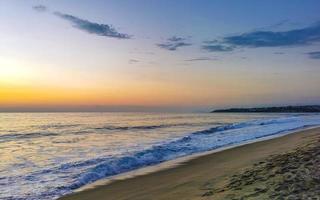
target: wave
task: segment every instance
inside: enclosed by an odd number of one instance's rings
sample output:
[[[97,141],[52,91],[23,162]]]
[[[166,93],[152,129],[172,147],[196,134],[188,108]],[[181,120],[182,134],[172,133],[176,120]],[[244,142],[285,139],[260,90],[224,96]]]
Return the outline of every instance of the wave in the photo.
[[[126,172],[143,167],[157,164],[166,161],[193,154],[212,150],[232,145],[244,143],[249,141],[274,135],[282,134],[305,127],[320,125],[320,115],[296,115],[288,117],[282,117],[274,119],[264,119],[254,120],[237,123],[220,125],[200,131],[190,133],[182,137],[163,142],[141,150],[111,157],[106,156],[93,158],[75,162],[69,162],[61,164],[51,165],[44,169],[39,169],[25,175],[20,175],[7,177],[0,182],[7,184],[5,185],[13,184],[17,181],[27,182],[37,180],[48,180],[59,183],[51,187],[36,194],[36,197],[27,199],[54,199],[71,192],[75,189],[103,178]],[[40,133],[32,133],[28,137]],[[22,137],[20,134],[14,137]],[[39,134],[45,134],[44,132]]]
[[[208,123],[210,122],[205,123],[201,122],[202,123],[183,123],[169,124],[151,125],[144,125],[138,126],[140,125],[134,126],[117,126],[109,125],[100,127],[96,127],[92,129],[99,130],[117,130],[121,131],[132,130],[150,130],[157,129],[174,127],[183,126],[198,126],[213,125],[217,125],[226,124],[224,123]]]
[[[0,142],[6,142],[18,139],[28,139],[38,137],[52,136],[56,136],[60,134],[57,133],[49,132],[33,132],[29,133],[24,133],[4,134],[0,135]]]
[[[45,129],[58,129],[69,128],[81,126],[81,124],[68,124],[54,123],[54,124],[38,125],[31,126],[34,128]]]
[[[116,126],[110,125],[99,127],[83,127],[78,130],[73,130],[67,129],[66,132],[63,132],[64,135],[73,134],[78,135],[82,134],[86,134],[93,130],[98,130],[96,131],[103,130],[115,131],[144,130],[149,130],[165,128],[184,126],[199,126],[220,125],[225,123],[218,123],[200,122],[198,123],[184,123],[168,124],[152,125],[130,126]],[[80,124],[50,124],[46,125],[41,125],[33,126],[33,128],[39,128],[44,131],[25,133],[17,133],[17,131],[6,130],[7,134],[0,134],[0,142],[6,142],[15,140],[20,139],[26,139],[42,137],[51,136],[58,136],[62,133],[56,131],[58,129],[70,128],[79,127],[82,125]],[[51,129],[56,129],[56,130],[49,130]],[[104,131],[99,133],[105,133]],[[64,143],[62,140],[60,143]]]
[[[100,130],[145,130],[152,129],[165,128],[170,127],[170,125],[166,125],[165,124],[161,125],[157,125],[141,126],[109,126],[97,127],[93,129]]]
[[[76,177],[77,181],[68,187],[72,190],[99,179],[133,170],[139,168],[160,163],[165,161],[174,159],[180,157],[211,150],[252,140],[265,137],[283,133],[310,126],[320,125],[320,117],[318,114],[316,117],[304,119],[298,116],[266,120],[256,120],[211,128],[209,129],[192,133],[184,137],[169,142],[154,146],[151,148],[138,152],[131,153],[130,155],[124,155],[119,157],[101,158],[83,162],[81,163],[71,163],[63,166],[66,168],[84,166],[91,168],[88,171]]]

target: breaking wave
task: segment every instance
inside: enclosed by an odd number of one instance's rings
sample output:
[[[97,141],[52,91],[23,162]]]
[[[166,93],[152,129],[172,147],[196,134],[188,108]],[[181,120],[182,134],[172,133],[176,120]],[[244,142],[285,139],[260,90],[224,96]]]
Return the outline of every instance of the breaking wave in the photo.
[[[85,173],[78,176],[76,182],[69,186],[72,190],[102,178],[126,172],[135,169],[160,163],[161,162],[174,159],[180,157],[228,146],[245,142],[256,139],[279,134],[310,126],[320,125],[320,117],[318,114],[316,117],[306,118],[297,117],[299,116],[265,120],[256,120],[216,127],[205,130],[192,133],[184,137],[149,148],[139,152],[135,152],[130,155],[125,155],[120,157],[116,157],[87,161],[84,163],[74,163],[67,167],[74,167],[78,165],[94,165]]]

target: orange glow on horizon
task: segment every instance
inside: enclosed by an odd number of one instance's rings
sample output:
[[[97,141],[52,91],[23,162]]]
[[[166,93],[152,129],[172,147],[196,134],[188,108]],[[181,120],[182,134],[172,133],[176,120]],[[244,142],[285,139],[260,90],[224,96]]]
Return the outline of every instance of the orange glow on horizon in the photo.
[[[183,88],[177,88],[162,86],[154,87],[148,86],[142,87],[135,86],[134,84],[130,87],[124,87],[111,89],[95,88],[86,88],[82,89],[80,88],[56,87],[26,86],[8,85],[0,84],[0,105],[4,107],[8,106],[12,107],[17,106],[35,106],[39,105],[44,106],[57,106],[61,105],[66,106],[77,106],[86,105],[90,106],[101,105],[106,105],[110,106],[115,105],[159,106],[164,105],[192,105],[198,103],[203,103],[203,100],[208,100],[202,96],[194,95],[194,91]],[[215,99],[211,98],[216,102],[224,102],[230,95],[220,92]]]

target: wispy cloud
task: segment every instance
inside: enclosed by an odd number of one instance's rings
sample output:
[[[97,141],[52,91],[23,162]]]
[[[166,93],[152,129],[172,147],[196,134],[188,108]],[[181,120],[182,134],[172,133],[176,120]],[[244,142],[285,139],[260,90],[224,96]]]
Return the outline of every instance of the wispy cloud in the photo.
[[[47,11],[47,7],[43,5],[38,5],[31,7],[36,11],[40,12],[44,12]]]
[[[313,26],[304,28],[281,32],[263,31],[259,31],[247,33],[240,35],[232,36],[224,38],[224,42],[228,44],[245,47],[273,47],[286,46],[303,45],[310,44],[314,42],[320,41],[320,23]]]
[[[134,64],[139,62],[139,60],[133,59],[129,59],[129,64]]]
[[[183,42],[179,42],[177,43],[169,43],[157,44],[158,47],[168,50],[173,51],[177,50],[180,47],[189,46],[192,44]]]
[[[208,44],[208,43],[202,46],[203,49],[208,51],[211,52],[226,52],[231,51],[235,48],[234,47],[222,44]]]
[[[319,22],[311,26],[303,28],[290,30],[286,31],[254,31],[241,34],[237,35],[223,37],[221,40],[215,40],[211,41],[211,44],[205,43],[202,48],[209,51],[230,51],[242,47],[254,48],[267,47],[282,47],[297,46],[308,45],[313,44],[320,41],[320,24]]]
[[[309,52],[305,54],[309,55],[310,58],[315,59],[320,59],[320,51],[317,51],[313,52]]]
[[[200,57],[191,59],[184,60],[189,62],[202,61],[208,61],[219,60],[217,58],[203,57]]]
[[[169,41],[174,42],[178,42],[186,40],[185,39],[185,38],[174,36],[173,37],[166,39]]]
[[[101,36],[116,38],[121,39],[130,39],[131,37],[130,35],[123,33],[119,33],[112,25],[95,23],[96,22],[91,22],[87,20],[76,17],[72,15],[66,14],[59,12],[55,12],[54,14],[59,17],[72,23],[75,28],[79,29],[91,34],[95,34]]]
[[[257,31],[260,30],[274,30],[280,28],[282,28],[286,26],[292,25],[295,23],[292,23],[289,19],[285,19],[283,20],[278,22],[270,25],[268,26],[263,27],[259,29],[257,29]]]
[[[173,36],[173,37],[166,39],[168,40],[164,43],[162,43],[156,44],[156,45],[161,48],[172,51],[174,51],[181,47],[193,45],[190,43],[185,42],[186,38],[179,37]]]
[[[282,55],[286,53],[282,52],[274,52],[274,54],[278,55]]]
[[[76,17],[75,16],[59,12],[55,12],[52,14],[72,23],[73,27],[79,29],[88,33],[97,35],[107,37],[122,39],[129,39],[133,37],[129,35],[124,33],[119,33],[112,25],[106,24],[101,24],[93,22],[91,22],[87,20]],[[45,12],[49,9],[45,6],[43,5],[37,5],[32,7],[35,11],[40,12]]]

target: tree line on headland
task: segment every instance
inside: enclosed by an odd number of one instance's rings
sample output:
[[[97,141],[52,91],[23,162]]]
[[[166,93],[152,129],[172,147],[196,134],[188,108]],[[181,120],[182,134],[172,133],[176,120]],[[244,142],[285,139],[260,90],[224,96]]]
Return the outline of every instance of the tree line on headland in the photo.
[[[237,113],[241,112],[248,113],[260,112],[265,113],[277,113],[275,112],[284,113],[309,113],[320,112],[320,105],[308,105],[304,106],[288,106],[272,107],[268,107],[248,108],[239,108],[221,109],[211,111],[211,113],[234,112]]]

